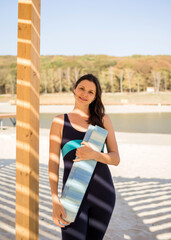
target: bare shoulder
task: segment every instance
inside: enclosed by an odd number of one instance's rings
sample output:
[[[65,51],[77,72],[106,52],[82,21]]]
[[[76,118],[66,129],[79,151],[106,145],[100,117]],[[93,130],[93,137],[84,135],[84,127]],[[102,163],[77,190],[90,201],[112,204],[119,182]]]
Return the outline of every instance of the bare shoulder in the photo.
[[[60,115],[55,116],[52,122],[53,125],[58,126],[59,125],[60,126],[64,121],[64,114],[60,114]]]
[[[103,122],[110,121],[111,121],[109,115],[107,114],[106,113],[103,117]]]
[[[53,119],[51,126],[51,131],[49,132],[53,133],[55,132],[57,134],[61,133],[63,128],[64,122],[64,114],[60,114],[60,115],[55,116]]]
[[[105,114],[102,120],[105,128],[107,129],[111,129],[109,128],[113,127],[112,124],[112,122],[108,114]]]

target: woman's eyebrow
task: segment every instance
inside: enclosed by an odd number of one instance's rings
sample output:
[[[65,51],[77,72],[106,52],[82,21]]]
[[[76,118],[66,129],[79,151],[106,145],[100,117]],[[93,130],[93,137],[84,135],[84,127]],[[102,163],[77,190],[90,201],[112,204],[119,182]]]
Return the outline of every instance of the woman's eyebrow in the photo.
[[[96,91],[93,90],[88,90],[94,92]]]
[[[91,91],[95,92],[95,90],[91,89],[87,91]],[[82,85],[79,86],[84,88],[86,88]]]

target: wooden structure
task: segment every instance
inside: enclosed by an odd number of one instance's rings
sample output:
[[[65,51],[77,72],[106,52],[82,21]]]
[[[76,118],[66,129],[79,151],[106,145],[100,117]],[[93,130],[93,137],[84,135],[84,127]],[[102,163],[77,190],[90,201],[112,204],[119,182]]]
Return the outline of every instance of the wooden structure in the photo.
[[[16,114],[8,113],[5,114],[0,114],[0,127],[2,130],[3,126],[3,119],[8,119],[8,117],[11,121],[14,127],[16,124],[16,119],[15,121],[16,117]]]
[[[16,112],[17,116],[16,134],[16,240],[20,239],[24,240],[29,239],[33,240],[38,239],[39,233],[39,158],[39,89],[40,67],[40,0],[18,0],[18,41],[17,64],[17,108]]]

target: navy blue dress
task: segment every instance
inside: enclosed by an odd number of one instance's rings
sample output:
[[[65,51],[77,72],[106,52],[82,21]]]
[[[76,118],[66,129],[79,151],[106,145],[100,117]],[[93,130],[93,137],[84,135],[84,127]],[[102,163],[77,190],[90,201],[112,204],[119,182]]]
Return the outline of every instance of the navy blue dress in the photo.
[[[102,240],[106,231],[114,208],[115,202],[115,191],[113,183],[112,178],[108,165],[103,163],[97,162],[95,169],[84,197],[77,215],[75,221],[69,225],[61,229],[62,237],[63,240]],[[78,142],[84,138],[85,132],[81,132],[72,127],[67,114],[64,114],[64,122],[63,133],[62,138],[61,149],[70,141],[76,140],[78,144]],[[73,161],[76,157],[76,149],[72,149],[63,157],[64,163],[64,168],[63,181],[62,192],[67,179],[73,163]]]

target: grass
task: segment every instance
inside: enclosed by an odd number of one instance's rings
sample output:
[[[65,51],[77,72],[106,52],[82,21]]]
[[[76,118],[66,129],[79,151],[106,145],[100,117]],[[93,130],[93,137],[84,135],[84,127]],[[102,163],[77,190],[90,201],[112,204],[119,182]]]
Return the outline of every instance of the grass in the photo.
[[[103,93],[102,98],[104,104],[107,105],[118,105],[135,104],[156,105],[160,104],[165,105],[171,105],[171,92],[150,93],[144,92],[140,92],[142,93]],[[56,93],[52,94],[40,94],[40,104],[43,105],[70,105],[74,104],[74,98],[72,93]],[[0,95],[0,102],[10,102],[14,104],[15,104],[16,100],[16,95],[12,96],[8,94],[5,95]]]

